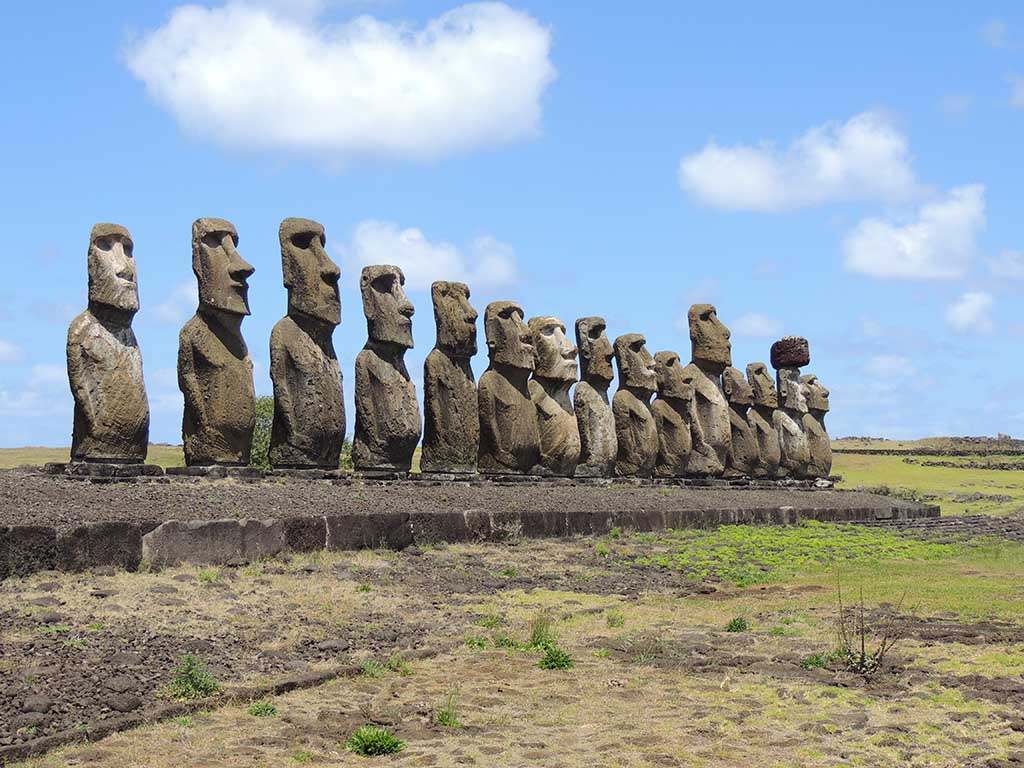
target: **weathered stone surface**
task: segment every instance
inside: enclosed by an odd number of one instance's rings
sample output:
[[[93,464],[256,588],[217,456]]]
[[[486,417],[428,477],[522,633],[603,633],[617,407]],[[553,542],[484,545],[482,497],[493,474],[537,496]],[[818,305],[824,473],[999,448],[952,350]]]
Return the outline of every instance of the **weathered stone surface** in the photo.
[[[681,477],[686,473],[693,444],[693,429],[699,430],[699,425],[693,425],[694,394],[692,385],[684,380],[682,373],[684,368],[677,353],[670,351],[660,351],[654,356],[658,390],[657,395],[651,407],[658,435],[658,455],[654,474],[658,477]]]
[[[706,443],[713,448],[721,466],[725,466],[730,447],[731,431],[728,405],[722,391],[721,378],[724,369],[731,365],[731,351],[730,332],[718,319],[715,307],[709,304],[694,304],[688,312],[689,330],[692,348],[692,360],[685,372],[686,378],[693,385],[695,393],[695,408],[699,424]],[[698,451],[690,454],[703,466],[707,464]],[[690,472],[697,473],[699,469],[696,465]]]
[[[420,471],[430,473],[475,473],[478,458],[480,437],[480,423],[476,384],[470,360],[477,351],[476,331],[477,311],[469,304],[470,290],[466,283],[438,281],[432,284],[432,298],[436,328],[436,344],[425,360],[423,381],[425,421]]]
[[[777,370],[777,383],[781,407],[775,411],[774,415],[776,427],[779,433],[781,450],[781,465],[795,478],[807,478],[810,461],[810,447],[803,423],[803,417],[808,413],[806,401],[800,379],[799,369],[795,367],[785,367]]]
[[[534,376],[529,383],[529,391],[536,410],[540,443],[540,463],[544,474],[569,477],[573,475],[580,456],[581,445],[578,425],[569,394],[577,376],[577,348],[566,335],[564,324],[556,317],[533,317],[529,321],[535,360]]]
[[[410,523],[410,515],[406,513],[373,513],[371,514],[346,514],[327,517],[327,548],[332,551],[383,547],[391,549],[401,550],[413,543],[413,532]]]
[[[270,373],[274,390],[274,415],[269,451],[269,462],[276,467],[293,468],[308,467],[337,468],[346,430],[342,375],[332,340],[333,331],[340,322],[339,269],[326,253],[324,228],[318,223],[307,219],[287,218],[281,224],[279,230],[284,284],[288,292],[288,314],[273,327],[270,340]]]
[[[728,403],[731,433],[729,450],[726,462],[726,474],[753,476],[758,465],[759,451],[755,430],[751,428],[747,414],[754,402],[753,390],[744,377],[743,372],[730,366],[723,373],[723,389]]]
[[[802,367],[808,365],[810,361],[809,345],[806,338],[794,336],[787,336],[773,343],[770,352],[771,366],[777,370],[786,367]]]
[[[415,390],[404,361],[405,351],[413,347],[412,326],[413,306],[404,293],[405,276],[398,267],[390,265],[371,265],[362,270],[360,283],[369,339],[355,361],[355,398],[356,418],[352,457],[355,469],[361,471],[408,471],[421,434],[421,420]]]
[[[646,339],[640,334],[625,334],[615,339],[614,352],[619,374],[619,388],[614,397],[612,404],[616,427],[617,445],[616,474],[622,476],[634,476],[647,477],[652,475],[658,458],[658,433],[650,403],[650,399],[657,389],[657,376],[654,366],[654,361],[646,347]]]
[[[186,323],[179,336],[178,383],[184,397],[183,435],[186,465],[223,464],[249,464],[255,419],[255,396],[251,359],[241,332],[242,319],[249,313],[247,280],[255,270],[236,251],[238,236],[233,224],[222,219],[200,218],[192,226],[192,262],[199,289],[199,306],[196,315]]]
[[[606,333],[606,321],[599,316],[576,319],[575,328],[577,346],[580,358],[581,378],[574,390],[573,402],[581,444],[580,456],[575,472],[575,477],[608,477],[613,476],[617,454],[617,442],[614,416],[608,395],[608,389],[614,377],[612,366],[614,351]]]
[[[485,311],[485,328],[490,364],[480,380],[478,390],[478,403],[480,419],[480,445],[477,468],[484,473],[540,474],[540,440],[535,407],[530,397],[528,381],[535,364],[530,330],[523,321],[523,310],[517,303],[509,301],[490,302]]]
[[[23,576],[37,571],[55,569],[57,560],[57,535],[55,529],[47,526],[21,525],[0,527],[0,580],[12,576]]]
[[[753,469],[753,476],[759,478],[783,478],[788,472],[781,467],[781,451],[780,436],[774,415],[778,405],[777,393],[773,379],[763,361],[747,364],[746,374],[753,393],[753,407],[748,410],[747,419],[757,444],[757,462]]]
[[[100,522],[83,524],[61,534],[57,541],[57,568],[63,571],[78,572],[99,566],[112,566],[132,571],[137,569],[142,557],[142,527],[136,523],[120,522]]]
[[[266,557],[271,557],[283,551],[285,545],[284,526],[280,521],[244,519],[239,520],[191,521],[186,522],[173,520],[165,522],[142,538],[142,555],[145,560],[159,567],[187,562],[199,565],[210,564],[224,564],[232,561],[247,562]]]
[[[89,306],[71,322],[67,337],[67,372],[75,404],[71,455],[73,460],[124,462],[140,462],[145,459],[148,446],[149,410],[143,375],[141,353],[130,323],[139,308],[136,268],[131,234],[121,225],[101,223],[92,228],[88,253]]]
[[[802,422],[805,434],[807,435],[809,452],[808,475],[815,478],[826,478],[831,474],[832,458],[832,451],[829,438],[824,421],[825,415],[829,409],[829,391],[820,382],[817,376],[811,374],[800,377],[809,412],[803,416]]]

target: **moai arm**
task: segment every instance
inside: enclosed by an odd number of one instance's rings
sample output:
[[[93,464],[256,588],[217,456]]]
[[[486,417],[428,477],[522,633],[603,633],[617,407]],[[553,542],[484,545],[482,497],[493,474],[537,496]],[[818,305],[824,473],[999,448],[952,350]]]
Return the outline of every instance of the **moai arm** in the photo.
[[[290,379],[288,373],[293,366],[298,367],[298,362],[293,360],[283,339],[277,335],[276,328],[271,337],[270,352],[270,371],[275,402],[275,417],[281,419],[285,434],[293,437],[301,437],[296,429],[293,420],[294,410],[294,400],[290,387]]]
[[[482,377],[479,388],[478,405],[482,437],[484,433],[490,436],[493,448],[494,460],[499,466],[512,467],[517,466],[518,462],[509,449],[508,444],[509,436],[504,434],[498,415],[499,407],[498,396],[494,389],[491,377],[484,374],[486,378]]]
[[[69,383],[75,401],[80,407],[90,433],[95,423],[95,408],[86,379],[83,355],[87,354],[85,349],[88,333],[84,327],[84,323],[80,318],[76,318],[71,325],[68,332],[66,352]]]
[[[194,416],[197,428],[205,428],[207,423],[203,393],[196,371],[196,358],[202,354],[195,346],[194,340],[183,333],[179,344],[178,365],[178,377],[179,387],[184,397],[186,410],[190,411]]]

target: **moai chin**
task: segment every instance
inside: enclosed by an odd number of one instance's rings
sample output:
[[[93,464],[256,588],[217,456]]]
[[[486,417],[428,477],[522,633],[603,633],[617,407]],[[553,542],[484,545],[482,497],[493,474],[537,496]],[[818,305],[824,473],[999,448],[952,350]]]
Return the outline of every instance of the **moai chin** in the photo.
[[[726,474],[738,476],[753,476],[758,464],[759,452],[757,437],[748,420],[748,413],[754,402],[753,390],[741,371],[730,366],[723,373],[723,387],[729,410],[731,432],[730,449],[727,457]]]
[[[724,468],[730,448],[731,432],[728,405],[722,391],[721,377],[724,370],[732,364],[731,353],[730,332],[718,319],[715,307],[709,304],[694,304],[688,312],[689,333],[692,347],[691,363],[687,367],[687,377],[692,381],[695,392],[695,409],[705,441],[715,452],[719,465]],[[701,453],[694,451],[690,455],[695,464],[689,470],[697,475],[706,471],[707,463]]]
[[[754,477],[764,479],[774,479],[786,476],[789,472],[781,466],[781,450],[779,424],[776,413],[778,409],[778,397],[773,378],[763,362],[755,362],[747,365],[746,370],[747,379],[753,393],[753,405],[747,412],[747,419],[756,441],[758,453],[753,472]]]
[[[477,467],[481,472],[497,474],[540,474],[540,438],[535,407],[530,397],[528,382],[535,365],[531,333],[523,321],[524,314],[520,305],[509,300],[489,303],[485,310],[485,332],[490,364],[479,380],[478,399],[480,423],[480,444]]]
[[[270,462],[274,467],[338,469],[346,424],[343,394],[343,378],[332,340],[333,331],[340,323],[339,267],[326,254],[324,228],[317,222],[300,218],[287,218],[280,224],[279,233],[284,283],[288,293],[288,313],[273,328],[270,339],[270,373],[274,390],[274,415],[269,451]]]
[[[809,456],[810,456],[808,472],[811,477],[826,478],[830,475],[832,463],[832,451],[829,437],[824,422],[825,415],[829,409],[829,390],[823,386],[817,376],[810,374],[801,377],[802,388],[809,411],[802,419],[804,431],[808,438]]]
[[[614,397],[612,405],[616,425],[617,445],[616,475],[648,477],[652,475],[658,458],[658,433],[650,403],[651,398],[657,390],[657,376],[654,366],[654,361],[647,349],[645,336],[639,334],[626,334],[616,338],[613,347],[619,375],[619,388]]]
[[[470,289],[465,283],[438,281],[433,283],[431,291],[436,327],[436,343],[424,362],[424,397],[425,425],[420,468],[424,472],[447,473],[475,473],[479,451],[480,427],[475,378],[470,361],[477,351],[476,322],[479,315],[470,304]]]
[[[67,369],[71,391],[75,402],[71,460],[119,463],[138,463],[144,461],[148,447],[149,410],[143,375],[141,354],[131,324],[139,307],[136,267],[133,254],[133,241],[127,229],[117,224],[99,223],[92,228],[88,250],[88,307],[71,322],[67,337]]]
[[[651,406],[658,437],[658,453],[654,475],[661,477],[681,477],[686,473],[691,451],[693,447],[693,430],[700,427],[694,424],[694,393],[692,384],[684,379],[683,373],[684,367],[678,354],[672,351],[659,351],[654,356],[657,384],[657,396]]]
[[[413,306],[404,293],[404,274],[398,267],[390,265],[374,265],[363,268],[360,280],[363,307],[368,329],[368,341],[355,360],[355,399],[356,417],[352,456],[354,468],[358,471],[406,472],[410,469],[413,455],[421,434],[421,420],[414,387],[404,361],[405,352],[413,347],[412,328]]]
[[[557,317],[532,317],[527,324],[530,330],[535,360],[533,376],[528,385],[531,398],[535,406],[540,440],[540,465],[544,474],[569,477],[573,476],[580,457],[581,439],[569,392],[577,378],[577,348],[566,335],[564,324]]]
[[[199,287],[199,306],[195,315],[183,327],[179,337],[178,382],[184,396],[183,437],[186,465],[243,465],[249,463],[255,422],[255,395],[251,359],[241,332],[242,319],[250,314],[247,281],[254,271],[253,267],[242,259],[237,250],[238,236],[235,227],[228,221],[216,218],[199,218],[192,225],[192,265]]]
[[[580,458],[575,471],[576,477],[609,477],[613,475],[617,456],[617,442],[614,416],[608,395],[608,390],[614,375],[612,364],[614,352],[606,333],[606,321],[599,316],[576,319],[575,332],[581,372],[580,381],[575,385],[573,401],[581,445]]]
[[[781,451],[781,464],[793,477],[804,478],[809,477],[810,447],[802,419],[808,412],[804,389],[800,380],[799,367],[809,363],[809,349],[806,339],[799,337],[786,337],[772,344],[771,355],[772,366],[776,368],[777,388],[781,407],[776,411],[777,425],[779,430]]]

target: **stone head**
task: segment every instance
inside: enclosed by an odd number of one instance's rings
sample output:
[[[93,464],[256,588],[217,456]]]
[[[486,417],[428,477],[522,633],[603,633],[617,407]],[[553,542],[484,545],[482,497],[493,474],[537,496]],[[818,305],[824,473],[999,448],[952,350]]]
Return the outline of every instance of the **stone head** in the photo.
[[[716,308],[710,304],[693,304],[688,313],[689,332],[692,348],[692,361],[709,365],[719,371],[732,364],[731,353],[730,332],[718,319]]]
[[[534,374],[536,377],[561,381],[576,381],[578,371],[577,356],[577,348],[567,336],[564,324],[556,317],[545,316],[531,318],[528,322],[533,346],[535,362]]]
[[[682,362],[679,354],[673,351],[660,351],[655,354],[654,358],[657,382],[657,390],[660,397],[691,401],[694,396],[693,382],[688,380],[684,371],[686,367]]]
[[[801,376],[801,380],[808,408],[812,412],[826,412],[830,410],[829,401],[830,391],[823,386],[817,376],[812,374]]]
[[[339,325],[341,308],[339,290],[340,269],[329,257],[325,250],[325,233],[322,225],[314,221],[301,218],[288,218],[281,222],[279,230],[284,284],[288,291],[289,313],[296,312],[334,326]]]
[[[479,315],[469,302],[470,289],[464,282],[436,281],[431,285],[431,294],[435,318],[437,346],[461,357],[471,357],[477,353],[477,341],[476,322]]]
[[[133,241],[127,229],[117,224],[99,223],[92,228],[88,253],[88,270],[89,302],[110,307],[133,314],[139,309],[136,265],[133,254]]]
[[[391,265],[373,265],[364,267],[361,273],[360,283],[364,314],[367,320],[369,338],[374,341],[393,344],[409,349],[413,348],[412,319],[415,309],[404,293],[405,275],[399,267]]]
[[[488,304],[485,310],[485,333],[491,365],[505,365],[522,370],[533,371],[535,363],[531,331],[523,321],[524,314],[520,304],[510,301],[497,301]]]
[[[217,218],[205,217],[196,220],[192,227],[192,255],[193,269],[198,281],[200,306],[242,316],[250,315],[247,279],[255,272],[253,267],[242,259],[237,250],[238,238],[236,229],[230,222]]]
[[[614,377],[612,362],[614,355],[612,345],[606,334],[606,323],[603,317],[588,317],[577,319],[575,325],[575,335],[580,359],[581,379],[595,378],[610,383]]]
[[[657,391],[657,375],[653,359],[646,347],[646,338],[641,334],[625,334],[616,338],[613,347],[619,375],[619,388],[630,387],[653,392]]]
[[[755,405],[773,409],[779,407],[778,396],[774,381],[766,365],[762,362],[755,362],[747,365],[746,370],[747,378],[753,392],[753,401]]]
[[[742,371],[730,366],[723,373],[723,390],[728,402],[733,405],[750,406],[754,404],[754,394],[752,386],[748,383]]]
[[[800,413],[808,413],[808,406],[805,394],[805,388],[802,384],[798,368],[792,367],[785,367],[777,371],[779,395],[782,407]]]

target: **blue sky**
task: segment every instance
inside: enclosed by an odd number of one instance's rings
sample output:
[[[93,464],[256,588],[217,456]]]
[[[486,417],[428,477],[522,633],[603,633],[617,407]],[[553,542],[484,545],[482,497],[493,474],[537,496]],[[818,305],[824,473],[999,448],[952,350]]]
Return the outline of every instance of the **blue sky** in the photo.
[[[356,280],[364,263],[398,263],[409,274],[416,346],[406,358],[417,382],[434,337],[429,280],[467,278],[478,310],[494,299],[516,298],[530,315],[606,316],[610,335],[642,331],[651,350],[673,349],[689,357],[684,313],[691,302],[712,301],[733,333],[734,365],[767,359],[770,343],[782,333],[809,337],[813,370],[832,390],[831,434],[906,437],[945,434],[1023,434],[1024,322],[1016,310],[1024,288],[1024,151],[1024,10],[1016,3],[741,4],[735,7],[656,1],[632,6],[567,2],[458,5],[452,2],[269,0],[190,6],[157,1],[98,0],[92,3],[18,4],[6,10],[1,35],[4,168],[0,196],[5,274],[0,293],[0,445],[63,445],[70,440],[72,406],[63,366],[66,325],[85,306],[87,237],[94,221],[127,225],[135,239],[142,308],[135,320],[151,402],[153,441],[179,442],[181,406],[174,370],[178,330],[195,309],[189,226],[199,216],[224,216],[240,230],[239,251],[257,270],[250,282],[253,314],[242,326],[257,367],[257,391],[268,394],[268,332],[285,311],[276,228],[287,215],[317,219],[326,226],[329,253],[342,265],[343,322],[335,336],[351,406],[352,361],[366,338]],[[473,363],[478,375],[487,365],[483,351]]]

